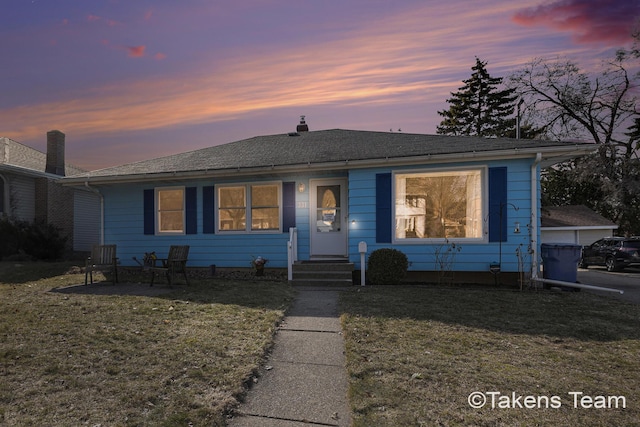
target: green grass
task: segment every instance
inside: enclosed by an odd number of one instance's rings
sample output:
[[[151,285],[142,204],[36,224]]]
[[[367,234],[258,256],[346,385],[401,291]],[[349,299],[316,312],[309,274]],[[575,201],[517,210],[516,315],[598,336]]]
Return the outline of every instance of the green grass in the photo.
[[[253,375],[272,341],[274,331],[292,297],[292,289],[285,283],[264,281],[194,280],[190,286],[176,285],[171,293],[152,296],[112,294],[83,294],[68,290],[54,292],[50,290],[84,282],[84,274],[64,274],[72,264],[23,263],[0,263],[0,425],[17,426],[69,425],[150,426],[197,425],[225,425],[225,415],[244,392],[244,383]]]
[[[640,426],[640,307],[584,292],[576,293],[524,292],[482,287],[389,286],[358,289],[341,294],[342,320],[346,343],[348,372],[350,379],[350,398],[355,426]],[[499,392],[513,402],[513,396],[534,396],[545,407],[544,397],[559,396],[560,408],[553,408],[554,400],[550,400],[549,408],[519,408],[517,403],[508,403],[504,397],[496,397],[496,408],[491,409],[491,400],[481,409],[473,409],[466,400],[473,391]],[[590,396],[625,396],[627,409],[575,408],[571,392],[581,392]]]

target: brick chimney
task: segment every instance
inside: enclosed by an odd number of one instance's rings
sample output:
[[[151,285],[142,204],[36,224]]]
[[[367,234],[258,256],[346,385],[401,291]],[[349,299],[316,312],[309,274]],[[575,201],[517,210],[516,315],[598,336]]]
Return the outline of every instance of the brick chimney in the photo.
[[[302,115],[300,117],[300,122],[297,126],[296,130],[298,133],[303,132],[308,132],[309,130],[308,126],[305,121],[305,117],[306,116]]]
[[[65,134],[57,130],[53,130],[48,132],[47,133],[47,142],[46,165],[45,172],[61,176],[65,176]]]

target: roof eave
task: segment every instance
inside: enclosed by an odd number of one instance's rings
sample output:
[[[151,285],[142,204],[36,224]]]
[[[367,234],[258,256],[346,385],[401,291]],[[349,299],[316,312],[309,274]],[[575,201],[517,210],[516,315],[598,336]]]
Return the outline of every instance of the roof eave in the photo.
[[[32,169],[13,165],[4,163],[0,163],[0,171],[6,171],[12,173],[19,174],[35,178],[46,178],[54,180],[58,180],[63,178],[63,176],[58,175]]]
[[[90,184],[94,185],[193,179],[197,179],[221,177],[266,175],[276,173],[295,173],[318,170],[334,170],[357,169],[387,166],[407,166],[423,164],[448,163],[473,160],[478,161],[526,158],[535,157],[538,153],[542,154],[542,167],[589,154],[595,151],[593,144],[581,144],[571,145],[565,144],[557,146],[545,147],[515,148],[504,150],[439,154],[431,154],[418,156],[351,160],[284,165],[274,165],[254,167],[241,167],[222,169],[211,169],[199,170],[101,176],[79,175],[72,177],[66,177],[61,180],[62,185],[71,186]]]

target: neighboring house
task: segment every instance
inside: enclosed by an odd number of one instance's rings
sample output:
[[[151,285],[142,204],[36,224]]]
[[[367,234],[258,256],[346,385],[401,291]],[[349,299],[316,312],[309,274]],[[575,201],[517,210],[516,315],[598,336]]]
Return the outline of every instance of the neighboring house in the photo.
[[[257,137],[198,150],[90,172],[62,180],[64,185],[94,188],[102,194],[104,206],[104,243],[117,244],[122,265],[132,265],[131,258],[152,251],[165,256],[170,245],[190,244],[189,266],[249,267],[253,255],[268,258],[270,267],[288,267],[287,249],[291,238],[298,260],[350,260],[360,269],[359,242],[367,242],[368,252],[388,246],[405,252],[411,264],[409,270],[436,271],[435,254],[453,242],[460,248],[452,263],[452,270],[489,272],[490,265],[501,261],[503,271],[519,271],[518,251],[522,254],[522,269],[537,268],[539,241],[539,168],[593,151],[593,145],[525,140],[497,139],[343,130],[306,131],[303,122],[294,133]],[[529,256],[530,246],[537,255]]]
[[[571,206],[548,207],[542,207],[541,212],[541,243],[565,243],[583,245],[588,245],[604,237],[614,236],[618,226],[587,207],[582,205],[569,205]]]
[[[62,132],[55,130],[47,133],[47,154],[43,153],[5,137],[0,137],[0,215],[19,220],[30,222],[37,220],[52,224],[60,228],[63,234],[67,236],[69,249],[80,251],[90,250],[91,245],[99,242],[100,221],[100,199],[96,194],[86,189],[64,187],[57,182],[64,176],[87,172],[85,170],[65,163],[65,136]]]

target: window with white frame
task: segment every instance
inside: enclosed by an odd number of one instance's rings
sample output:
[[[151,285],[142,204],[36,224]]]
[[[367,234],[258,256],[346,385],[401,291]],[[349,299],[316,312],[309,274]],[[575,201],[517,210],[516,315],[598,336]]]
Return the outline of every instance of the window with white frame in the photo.
[[[222,186],[218,187],[218,228],[220,232],[229,231],[280,231],[281,206],[280,185],[275,183],[253,184]]]
[[[280,218],[279,187],[274,184],[267,184],[263,185],[251,185],[251,230],[279,230],[280,226]]]
[[[479,239],[483,237],[483,200],[482,169],[472,169],[468,170],[401,172],[394,175],[395,194],[395,239]]]
[[[160,234],[184,234],[185,230],[185,191],[184,187],[171,187],[169,188],[157,188],[156,191],[157,210],[158,226],[157,232]]]

